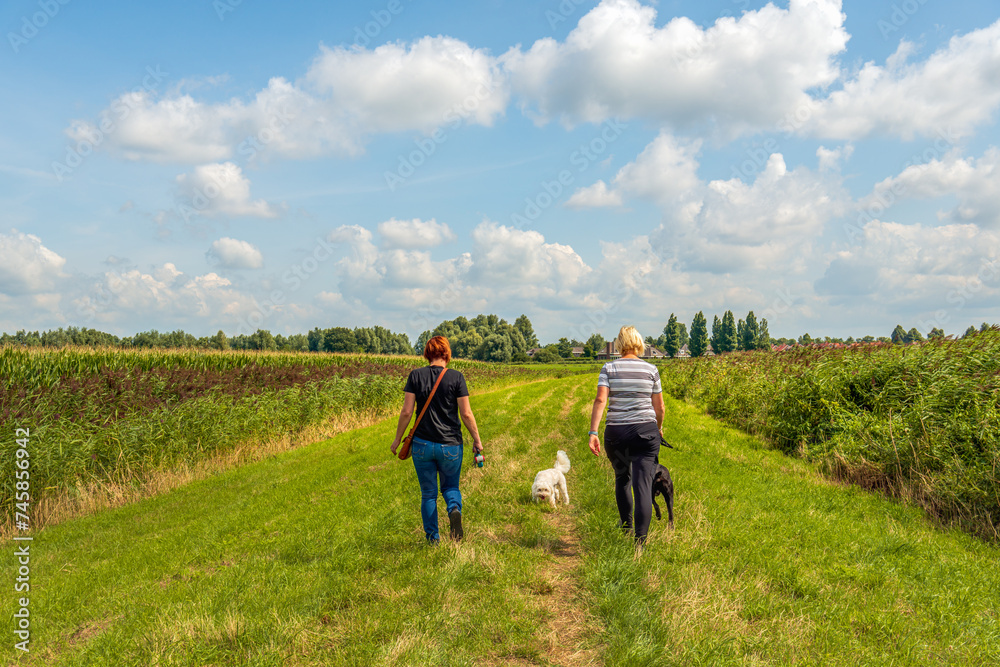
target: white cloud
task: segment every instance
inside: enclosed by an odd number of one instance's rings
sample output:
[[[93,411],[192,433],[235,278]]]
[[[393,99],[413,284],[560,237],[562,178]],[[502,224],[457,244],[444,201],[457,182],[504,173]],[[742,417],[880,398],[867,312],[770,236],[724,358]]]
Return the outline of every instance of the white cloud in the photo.
[[[610,190],[602,180],[575,192],[566,205],[572,207],[620,206],[626,193],[655,201],[668,209],[674,209],[699,200],[703,195],[705,187],[697,175],[699,166],[698,157],[701,147],[701,140],[688,141],[680,139],[668,132],[662,131],[633,162],[627,164],[619,170],[613,181],[615,189]]]
[[[967,223],[936,226],[908,225],[874,220],[864,226],[856,246],[831,253],[825,275],[815,283],[816,292],[841,303],[874,304],[891,312],[923,312],[955,309],[973,301],[994,306],[1000,296],[1000,235]]]
[[[227,237],[225,237],[213,242],[209,250],[206,254],[209,258],[217,262],[222,268],[241,269],[260,269],[263,265],[263,256],[259,249],[251,243]]]
[[[71,140],[88,142],[132,160],[193,164],[278,157],[352,156],[363,152],[367,137],[379,132],[416,131],[428,132],[438,127],[465,122],[489,126],[507,108],[508,88],[495,58],[456,39],[440,36],[422,38],[411,44],[386,44],[373,50],[323,46],[303,78],[296,83],[276,76],[248,102],[236,99],[221,103],[208,103],[175,91],[159,99],[149,92],[125,94],[113,101],[96,122],[74,120],[66,131]]]
[[[171,282],[161,269],[159,277],[142,273],[138,270],[132,270],[121,273],[109,272],[105,274],[105,284],[108,291],[116,296],[115,303],[121,310],[151,312],[161,310],[165,310],[174,298]],[[174,265],[166,265],[167,272],[173,273]]]
[[[216,307],[221,306],[221,313],[235,314],[242,308],[246,308],[246,296],[239,294],[232,289],[230,281],[213,273],[202,275],[193,278],[183,286],[182,296],[196,303],[196,315],[202,317],[209,317],[216,315]]]
[[[251,201],[249,179],[244,176],[240,167],[231,162],[197,166],[191,174],[181,174],[176,178],[180,205],[189,208],[198,213],[213,217],[252,217],[273,218],[278,216],[278,211],[274,206],[263,200]]]
[[[371,243],[373,236],[370,231],[359,225],[343,225],[330,232],[327,237],[327,240],[336,243],[348,243],[365,244],[374,247]]]
[[[417,218],[410,220],[398,220],[394,218],[379,224],[377,228],[384,247],[395,248],[427,248],[437,246],[449,241],[453,241],[457,238],[447,224],[438,222],[434,219],[423,221]]]
[[[940,212],[938,216],[941,220],[955,222],[970,222],[991,228],[1000,228],[1000,150],[989,148],[979,160],[963,158],[953,154],[921,164],[910,165],[897,176],[888,178],[876,184],[871,194],[860,202],[861,206],[871,209],[886,208],[900,199],[933,199],[953,196],[958,199],[958,205],[952,209]]]
[[[14,230],[9,234],[0,234],[0,293],[13,296],[44,293],[54,290],[61,279],[67,277],[62,271],[67,260],[43,245],[40,238],[31,234],[25,234]]]
[[[556,304],[562,310],[581,304],[580,296],[592,271],[571,247],[555,243],[547,243],[543,235],[534,231],[524,231],[485,221],[472,231],[473,250],[440,261],[431,259],[429,252],[421,250],[380,249],[372,242],[373,234],[360,226],[344,226],[332,231],[327,240],[347,245],[348,252],[338,262],[339,291],[347,302],[383,313],[387,310],[408,313],[415,329],[432,327],[444,319],[441,313],[488,308],[497,309],[502,304],[511,304],[511,308],[527,308],[529,304]],[[323,300],[331,301],[328,293]]]
[[[378,262],[379,272],[382,277],[382,285],[389,288],[424,287],[433,287],[441,284],[442,280],[454,274],[454,263],[449,261],[443,262],[436,262],[432,260],[430,255],[427,251],[392,249],[380,254]]]
[[[828,221],[842,214],[847,209],[847,198],[838,185],[803,167],[788,171],[781,154],[774,153],[751,185],[737,178],[709,182],[701,202],[686,206],[665,223],[664,235],[656,240],[677,248],[677,255],[687,269],[736,274],[747,271],[773,271],[779,265],[787,272],[797,273],[805,269],[815,241]]]
[[[699,165],[697,157],[701,147],[701,141],[683,141],[666,132],[662,132],[633,162],[620,169],[614,180],[616,186],[628,192],[660,203],[665,206],[674,206],[696,199],[703,186],[697,175]]]
[[[316,301],[320,303],[325,308],[340,308],[344,306],[345,302],[342,294],[337,292],[323,291],[316,295]]]
[[[252,297],[235,289],[229,280],[213,273],[190,277],[183,274],[173,263],[166,263],[147,274],[137,269],[121,272],[108,272],[84,295],[75,300],[77,314],[106,324],[114,324],[126,316],[141,320],[170,321],[173,326],[203,327],[207,321],[211,327],[227,327],[231,330],[241,323],[244,318],[259,310]]]
[[[683,16],[656,27],[657,10],[636,0],[604,0],[582,17],[563,42],[543,37],[526,50],[514,46],[499,57],[449,36],[426,36],[409,43],[388,43],[372,49],[321,46],[306,72],[296,80],[275,76],[251,98],[206,103],[177,87],[159,97],[152,91],[130,92],[115,99],[94,121],[73,120],[66,131],[69,137],[132,160],[194,164],[278,157],[354,156],[362,153],[369,138],[376,133],[431,130],[466,123],[490,126],[504,114],[513,90],[523,110],[543,120],[558,118],[568,125],[617,117],[646,119],[672,128],[714,126],[726,137],[748,131],[782,129],[841,140],[883,133],[909,139],[917,135],[963,137],[993,117],[1000,104],[1000,90],[992,80],[1000,59],[1000,22],[955,38],[922,62],[910,63],[917,47],[905,40],[883,66],[869,62],[853,73],[841,71],[837,59],[849,42],[841,0],[790,0],[786,10],[770,4],[736,18],[721,17],[705,29]]]
[[[378,306],[396,310],[416,308],[436,297],[447,286],[458,280],[467,269],[466,255],[441,261],[433,261],[425,250],[379,249],[373,242],[373,233],[359,225],[340,226],[328,235],[328,241],[345,245],[348,252],[336,263],[340,292],[347,301],[357,305]]]
[[[373,236],[370,231],[358,225],[346,225],[333,230],[327,237],[328,241],[347,245],[352,253],[337,262],[338,271],[342,281],[361,286],[368,284],[377,285],[382,279],[383,274],[378,271],[375,265],[379,258],[379,250],[372,241]]]
[[[182,277],[183,273],[172,263],[168,262],[153,271],[153,274],[156,280],[166,284],[172,284]]]
[[[996,84],[996,73],[1000,65],[1000,20],[990,26],[951,39],[948,44],[920,63],[908,64],[906,59],[914,50],[913,44],[903,41],[884,67],[869,62],[852,78],[844,82],[842,90],[835,91],[804,113],[800,129],[807,134],[840,139],[858,139],[873,135],[892,135],[909,141],[916,136],[968,136],[977,127],[991,120],[1000,104],[1000,88]]]
[[[620,192],[609,190],[606,183],[601,179],[592,185],[578,189],[564,204],[568,208],[578,209],[587,208],[620,207],[624,204]]]
[[[572,288],[591,270],[570,246],[546,242],[543,234],[532,230],[521,230],[487,221],[482,223],[473,230],[472,275],[481,284],[510,289],[520,286],[528,291],[550,288],[557,290]]]
[[[756,270],[771,271],[774,266],[782,266],[793,272],[801,272],[825,224],[848,210],[849,198],[836,171],[821,168],[819,173],[802,166],[789,171],[781,153],[761,154],[762,168],[749,185],[738,177],[706,183],[698,177],[700,142],[679,140],[667,132],[662,132],[634,161],[622,167],[614,178],[615,192],[634,195],[657,202],[664,212],[664,225],[650,236],[654,249],[677,259],[686,270],[726,274]],[[819,153],[819,161],[828,167],[832,156]],[[850,154],[846,149],[836,156]]]
[[[445,36],[431,37],[427,36],[409,45],[388,43],[371,50],[356,48],[321,48],[305,79],[313,90],[326,97],[328,108],[342,109],[347,118],[367,132],[388,132],[414,129],[428,131],[461,118],[475,124],[490,126],[496,117],[503,114],[507,104],[506,85],[493,57],[484,50],[473,48],[459,40]]]
[[[655,27],[656,10],[633,0],[605,0],[584,16],[562,44],[551,38],[538,39],[526,53],[514,48],[503,56],[504,67],[511,73],[511,87],[529,110],[534,108],[542,119],[558,117],[565,123],[598,122],[611,117],[643,117],[674,126],[702,125],[708,118],[729,133],[758,128],[772,128],[783,116],[809,100],[808,90],[833,84],[839,74],[833,57],[844,50],[849,37],[844,28],[840,0],[791,0],[787,10],[768,4],[758,10],[745,12],[740,18],[722,17],[705,30],[687,18],[674,18],[659,28]]]
[[[228,104],[215,106],[201,103],[186,95],[155,101],[153,93],[144,91],[127,93],[114,100],[108,108],[101,112],[99,122],[74,120],[66,131],[71,141],[88,143],[117,152],[129,160],[148,160],[158,162],[202,163],[227,159],[232,156],[231,127],[241,113],[241,105]],[[101,127],[114,131],[102,132]]]
[[[839,170],[841,166],[841,162],[845,162],[850,159],[854,149],[852,145],[848,144],[834,149],[828,149],[823,146],[818,147],[816,153],[819,163],[819,171],[830,171]]]

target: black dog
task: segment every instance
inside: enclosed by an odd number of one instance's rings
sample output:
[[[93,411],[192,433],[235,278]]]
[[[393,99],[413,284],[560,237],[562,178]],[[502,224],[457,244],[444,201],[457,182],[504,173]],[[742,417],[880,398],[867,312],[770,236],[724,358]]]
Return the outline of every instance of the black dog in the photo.
[[[667,507],[670,529],[674,529],[674,517],[673,513],[674,493],[674,487],[672,479],[667,468],[661,464],[657,464],[652,486],[652,503],[658,520],[661,520],[661,511],[656,502],[656,498],[657,494],[662,494],[665,500]]]

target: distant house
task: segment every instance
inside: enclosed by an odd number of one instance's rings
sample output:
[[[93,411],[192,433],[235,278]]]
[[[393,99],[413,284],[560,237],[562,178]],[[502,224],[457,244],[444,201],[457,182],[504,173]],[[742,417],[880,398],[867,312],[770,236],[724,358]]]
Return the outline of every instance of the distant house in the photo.
[[[666,358],[667,354],[656,347],[651,345],[646,345],[642,358],[647,359],[657,359]]]
[[[621,354],[617,351],[617,347],[614,341],[605,343],[603,348],[595,353],[595,358],[599,360],[611,360],[620,358]]]
[[[530,357],[534,357],[536,353],[542,350],[544,348],[538,347],[533,347],[533,348],[528,349],[526,354]]]
[[[578,358],[584,356],[584,347],[571,347],[571,358]]]
[[[612,341],[605,344],[605,346],[595,354],[595,358],[599,360],[611,360],[620,358],[622,355],[618,352],[616,344]],[[661,359],[666,357],[667,355],[656,347],[651,345],[645,345],[641,358],[646,359]]]
[[[678,351],[674,358],[689,358],[692,356],[690,350],[689,345],[685,343]],[[715,356],[716,354],[712,348],[711,342],[709,342],[703,355],[704,356]],[[667,357],[666,353],[659,353],[663,357]]]

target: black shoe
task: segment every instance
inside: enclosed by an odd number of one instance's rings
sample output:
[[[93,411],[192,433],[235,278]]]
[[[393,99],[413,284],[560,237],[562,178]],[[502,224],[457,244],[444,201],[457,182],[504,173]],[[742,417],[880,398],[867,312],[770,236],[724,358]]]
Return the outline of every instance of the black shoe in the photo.
[[[462,514],[457,508],[449,512],[450,532],[451,538],[457,541],[462,539],[464,535],[462,525]]]

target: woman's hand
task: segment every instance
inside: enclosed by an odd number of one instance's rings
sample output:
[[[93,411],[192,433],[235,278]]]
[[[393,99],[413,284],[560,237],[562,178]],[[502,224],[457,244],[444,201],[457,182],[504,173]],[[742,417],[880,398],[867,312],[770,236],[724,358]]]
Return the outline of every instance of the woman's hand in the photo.
[[[400,445],[400,438],[397,437],[393,442],[391,446],[391,451],[394,456],[398,455],[397,454],[397,451]]]
[[[595,400],[593,404],[590,423],[589,446],[595,456],[599,456],[601,452],[600,438],[596,435],[609,395],[609,386],[598,386]]]

